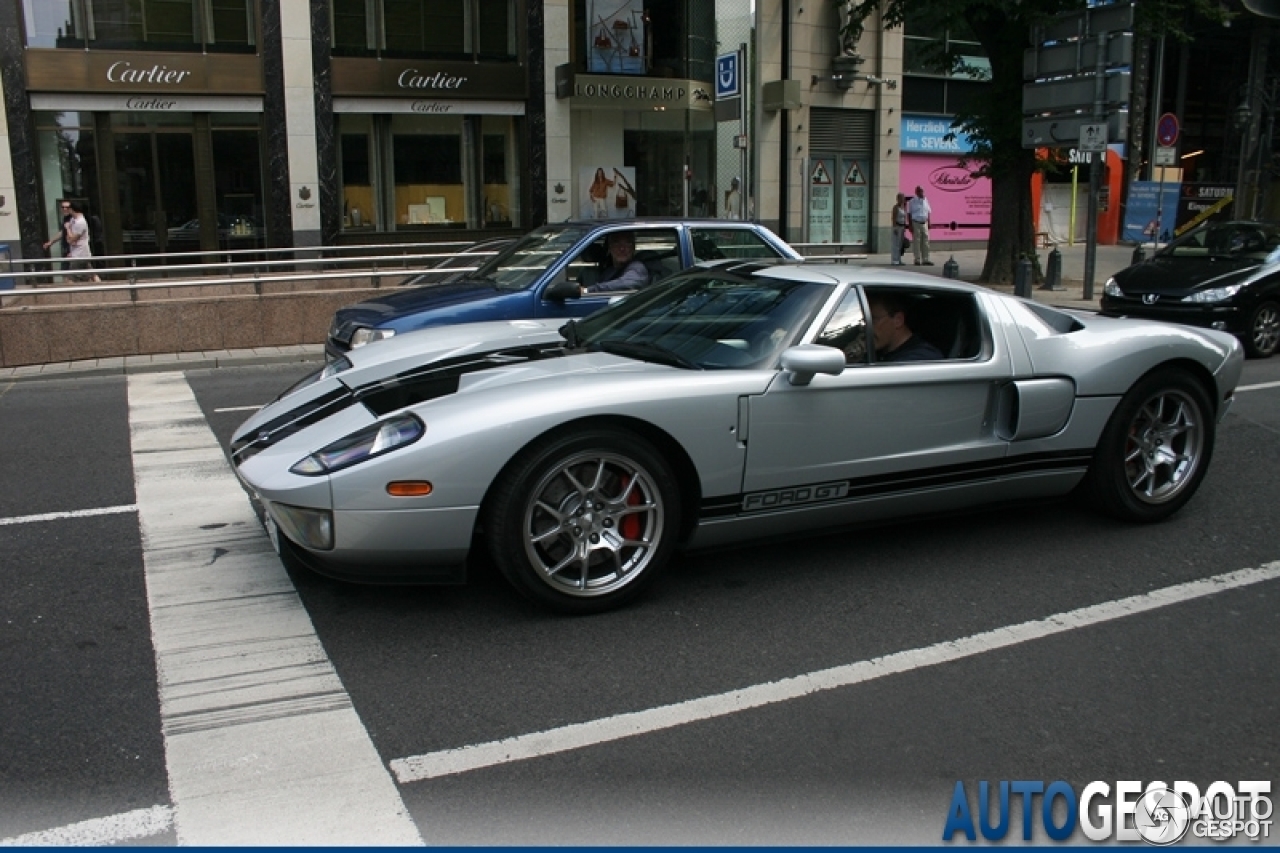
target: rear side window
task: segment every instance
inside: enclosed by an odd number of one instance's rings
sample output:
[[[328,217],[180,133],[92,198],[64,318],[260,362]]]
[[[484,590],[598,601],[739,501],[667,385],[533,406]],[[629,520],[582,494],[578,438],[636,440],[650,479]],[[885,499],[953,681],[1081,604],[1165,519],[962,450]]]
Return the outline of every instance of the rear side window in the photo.
[[[750,229],[742,228],[691,228],[690,233],[695,262],[731,259],[766,259],[782,257],[780,253],[775,249],[760,235]]]

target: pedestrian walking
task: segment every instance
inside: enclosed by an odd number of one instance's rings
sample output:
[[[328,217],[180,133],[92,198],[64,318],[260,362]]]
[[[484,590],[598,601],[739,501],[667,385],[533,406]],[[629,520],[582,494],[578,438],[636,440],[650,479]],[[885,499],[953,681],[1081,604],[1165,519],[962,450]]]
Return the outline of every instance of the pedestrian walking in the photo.
[[[64,247],[64,255],[67,259],[66,267],[71,273],[70,278],[74,281],[86,281],[101,282],[100,277],[92,269],[92,255],[89,226],[84,214],[84,207],[77,201],[65,201],[60,203],[60,210],[64,214],[58,237],[51,239],[44,244],[45,249],[50,249],[53,243],[62,242]]]
[[[903,265],[902,255],[904,240],[908,224],[906,195],[900,192],[896,195],[896,202],[891,211],[891,265]]]

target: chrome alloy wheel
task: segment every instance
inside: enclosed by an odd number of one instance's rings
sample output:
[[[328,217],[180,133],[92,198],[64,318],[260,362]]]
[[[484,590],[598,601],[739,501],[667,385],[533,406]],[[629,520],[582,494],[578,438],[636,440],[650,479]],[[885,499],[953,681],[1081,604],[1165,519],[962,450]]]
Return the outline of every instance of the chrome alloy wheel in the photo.
[[[1253,321],[1249,332],[1255,353],[1269,355],[1275,352],[1280,341],[1280,308],[1274,303],[1268,302],[1257,309],[1253,317]]]
[[[1179,390],[1169,389],[1152,396],[1140,407],[1129,428],[1124,457],[1125,475],[1130,488],[1137,499],[1148,504],[1162,504],[1175,498],[1193,478],[1204,456],[1204,428],[1198,420],[1200,409],[1191,398]]]
[[[523,515],[524,550],[539,579],[559,592],[576,597],[592,597],[616,591],[638,577],[654,557],[664,533],[664,508],[661,494],[651,473],[623,455],[598,451],[575,454],[552,468],[537,482]]]

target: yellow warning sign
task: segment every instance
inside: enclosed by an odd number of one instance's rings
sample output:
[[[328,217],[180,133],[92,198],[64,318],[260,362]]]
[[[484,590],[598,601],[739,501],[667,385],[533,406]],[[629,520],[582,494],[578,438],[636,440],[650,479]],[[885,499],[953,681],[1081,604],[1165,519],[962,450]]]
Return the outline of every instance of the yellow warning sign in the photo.
[[[853,185],[866,185],[866,180],[859,166],[857,161],[852,161],[844,179],[844,185],[848,186]]]
[[[821,160],[816,160],[814,169],[811,174],[811,183],[817,185],[831,185],[832,181],[831,177],[827,169],[825,161]]]

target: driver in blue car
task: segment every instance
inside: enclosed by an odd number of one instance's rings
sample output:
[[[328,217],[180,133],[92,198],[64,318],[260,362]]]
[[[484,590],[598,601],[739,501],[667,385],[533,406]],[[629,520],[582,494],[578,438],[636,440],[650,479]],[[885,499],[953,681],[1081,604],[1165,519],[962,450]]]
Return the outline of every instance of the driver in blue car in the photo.
[[[603,270],[595,283],[583,289],[583,293],[593,293],[635,290],[649,283],[651,274],[644,263],[636,258],[636,243],[634,234],[629,231],[617,231],[606,236],[606,246],[609,256],[610,264]]]
[[[904,303],[891,295],[877,295],[869,299],[876,363],[891,363],[941,360],[945,357],[938,348],[913,332],[907,322]]]

